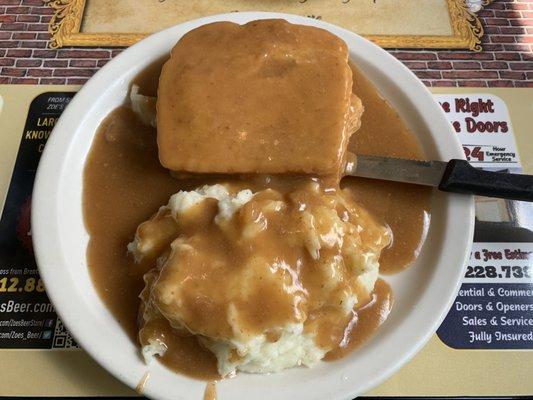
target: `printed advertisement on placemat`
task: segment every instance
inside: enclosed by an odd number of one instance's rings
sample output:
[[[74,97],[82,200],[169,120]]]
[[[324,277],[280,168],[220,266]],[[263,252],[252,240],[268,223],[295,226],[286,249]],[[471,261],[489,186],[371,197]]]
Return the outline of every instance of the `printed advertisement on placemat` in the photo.
[[[517,351],[533,350],[533,253],[532,212],[524,203],[478,197],[476,201],[476,235],[469,262],[465,267],[463,283],[456,300],[436,335],[437,340],[446,345],[438,352],[444,361],[450,352],[484,351],[505,350],[512,359]],[[30,209],[33,182],[40,155],[54,125],[64,108],[74,95],[73,91],[47,91],[43,88],[42,93],[28,100],[29,105],[20,135],[20,139],[0,222],[0,349],[18,349],[79,350],[78,346],[56,315],[47,297],[34,260],[31,242]],[[472,164],[479,168],[501,171],[521,172],[522,168],[515,124],[510,115],[506,102],[496,94],[469,92],[462,93],[435,94],[435,100],[439,102],[463,145],[465,154]],[[386,383],[371,394],[391,395],[393,383]],[[533,353],[521,353],[523,358],[533,361]],[[469,395],[478,394],[473,383]],[[9,98],[4,95],[3,102],[10,102]]]

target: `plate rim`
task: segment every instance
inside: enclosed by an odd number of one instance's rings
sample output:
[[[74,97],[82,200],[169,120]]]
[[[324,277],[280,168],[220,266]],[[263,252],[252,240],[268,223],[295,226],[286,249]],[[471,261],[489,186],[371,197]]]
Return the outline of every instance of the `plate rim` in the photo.
[[[77,301],[69,302],[66,295],[76,295],[75,291],[62,291],[54,274],[54,270],[58,264],[67,265],[63,252],[56,244],[61,242],[61,236],[59,232],[57,213],[61,198],[58,189],[65,159],[57,156],[60,149],[68,149],[71,138],[69,134],[73,129],[68,126],[74,119],[86,96],[97,89],[100,83],[129,57],[134,58],[142,54],[145,48],[155,45],[165,37],[178,32],[185,32],[198,26],[217,21],[245,22],[257,19],[280,18],[299,23],[325,28],[340,36],[350,37],[359,43],[361,41],[382,51],[397,68],[415,77],[404,65],[388,53],[355,33],[325,22],[289,14],[261,12],[244,12],[214,15],[179,24],[152,35],[125,50],[102,68],[84,85],[66,109],[55,127],[41,158],[35,180],[32,202],[32,230],[36,261],[46,287],[51,289],[48,293],[58,315],[82,346],[97,362],[130,387],[135,388],[140,378],[127,373],[124,368],[109,360],[108,356],[94,346],[92,342],[82,330],[80,318],[75,316]],[[449,211],[467,221],[471,221],[458,230],[460,238],[466,242],[462,248],[458,248],[455,257],[456,264],[462,263],[453,276],[453,284],[446,288],[445,298],[431,322],[413,345],[398,358],[395,363],[379,370],[380,374],[373,379],[353,389],[343,389],[331,394],[331,389],[313,385],[313,398],[328,398],[349,399],[374,387],[389,377],[416,354],[430,338],[443,320],[454,299],[461,283],[462,270],[467,259],[473,235],[474,217],[473,196],[449,195],[454,198],[455,209]],[[144,395],[164,399],[169,398],[167,394],[148,384]],[[418,86],[417,91],[425,94],[425,99],[434,102],[430,92],[416,77],[410,84]],[[450,148],[455,148],[456,157],[464,157],[460,144],[452,134]],[[344,386],[339,381],[339,388]],[[444,113],[440,110],[444,120]]]

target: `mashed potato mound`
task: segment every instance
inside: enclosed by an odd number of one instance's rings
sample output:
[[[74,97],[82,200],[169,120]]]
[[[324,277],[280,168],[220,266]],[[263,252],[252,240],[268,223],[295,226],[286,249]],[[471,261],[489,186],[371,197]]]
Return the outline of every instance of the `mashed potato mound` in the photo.
[[[226,376],[238,370],[253,373],[273,372],[299,365],[312,366],[324,357],[327,352],[337,347],[345,335],[356,309],[368,301],[379,273],[378,261],[381,250],[390,243],[390,234],[386,228],[378,224],[342,191],[326,191],[315,180],[307,179],[295,184],[253,191],[238,183],[204,186],[191,191],[179,191],[149,220],[139,226],[135,239],[128,248],[138,262],[153,262],[154,267],[145,277],[146,286],[141,295],[141,329],[163,319],[179,334],[195,335],[201,344],[216,355],[220,375]],[[160,337],[144,339],[142,352],[146,359],[171,351]]]

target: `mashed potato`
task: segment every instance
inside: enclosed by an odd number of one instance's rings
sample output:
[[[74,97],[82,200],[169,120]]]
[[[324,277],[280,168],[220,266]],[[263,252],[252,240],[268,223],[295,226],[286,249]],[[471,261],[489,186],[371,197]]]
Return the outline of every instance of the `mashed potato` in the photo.
[[[379,273],[378,259],[381,251],[390,241],[389,232],[358,207],[341,191],[327,192],[315,181],[308,179],[289,186],[252,191],[237,184],[203,186],[192,191],[181,191],[173,195],[154,217],[139,226],[135,239],[128,248],[138,262],[154,259],[154,267],[145,277],[146,286],[142,294],[142,328],[162,319],[168,322],[177,334],[195,335],[202,345],[216,355],[220,375],[226,376],[238,370],[253,373],[273,372],[299,365],[313,366],[342,341],[354,315],[353,310],[368,301]],[[146,359],[172,351],[159,336],[144,340],[142,352]]]

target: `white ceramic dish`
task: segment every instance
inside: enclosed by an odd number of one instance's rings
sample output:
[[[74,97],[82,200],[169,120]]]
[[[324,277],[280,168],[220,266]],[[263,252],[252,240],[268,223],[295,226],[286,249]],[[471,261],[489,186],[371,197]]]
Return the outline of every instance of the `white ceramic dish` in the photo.
[[[462,150],[440,108],[423,85],[408,69],[382,49],[357,35],[328,23],[292,15],[248,12],[212,16],[181,24],[153,35],[126,50],[100,70],[77,94],[58,122],[42,156],[35,183],[32,208],[32,231],[37,261],[50,298],[63,321],[83,348],[111,373],[134,389],[146,372],[151,371],[143,394],[156,399],[201,399],[206,383],[172,373],[157,362],[148,367],[140,358],[137,343],[133,343],[122,330],[96,293],[87,270],[86,249],[89,238],[83,223],[82,204],[82,173],[95,131],[104,117],[113,109],[126,101],[129,83],[134,76],[151,62],[166,54],[182,35],[193,28],[211,22],[225,20],[241,23],[263,18],[283,18],[295,23],[317,26],[332,32],[348,43],[351,58],[396,108],[419,138],[429,157],[443,160],[463,157]],[[396,304],[390,317],[375,336],[363,347],[341,360],[322,364],[312,369],[296,368],[272,375],[239,374],[236,378],[222,381],[217,386],[219,400],[251,399],[280,400],[350,399],[371,389],[395,372],[425,344],[443,319],[457,292],[466,258],[470,248],[473,230],[473,202],[470,196],[436,193],[432,203],[432,220],[426,242],[416,263],[407,271],[387,279],[394,289]]]

